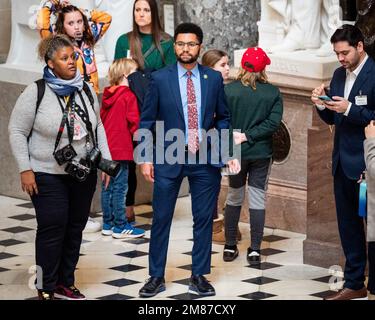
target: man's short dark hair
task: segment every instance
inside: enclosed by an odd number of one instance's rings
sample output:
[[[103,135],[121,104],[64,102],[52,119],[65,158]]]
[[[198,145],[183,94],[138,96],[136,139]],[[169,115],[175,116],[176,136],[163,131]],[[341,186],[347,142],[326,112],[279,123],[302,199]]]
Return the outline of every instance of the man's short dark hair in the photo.
[[[341,41],[346,41],[350,44],[349,45],[353,47],[357,47],[359,42],[365,43],[364,42],[364,37],[361,31],[358,27],[348,24],[344,24],[344,25],[337,29],[332,36],[330,40],[331,43],[334,44]]]
[[[202,43],[203,39],[203,32],[201,28],[197,25],[193,23],[181,23],[176,27],[174,35],[174,40],[175,42],[178,35],[179,34],[188,33],[195,34],[197,37],[200,44]]]

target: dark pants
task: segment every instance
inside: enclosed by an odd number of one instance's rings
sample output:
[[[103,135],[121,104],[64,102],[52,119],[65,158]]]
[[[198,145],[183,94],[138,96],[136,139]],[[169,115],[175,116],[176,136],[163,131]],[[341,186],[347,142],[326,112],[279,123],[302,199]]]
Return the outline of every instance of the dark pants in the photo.
[[[135,195],[137,187],[136,165],[137,164],[133,161],[129,161],[128,166],[128,189],[126,197],[126,207],[130,206],[134,206],[135,202]]]
[[[358,213],[359,191],[359,184],[354,180],[347,178],[339,163],[334,178],[334,188],[336,208],[339,231],[342,246],[346,259],[344,274],[345,283],[344,286],[354,290],[358,290],[364,287],[366,260],[366,243],[363,218],[359,217]]]
[[[261,244],[263,238],[265,219],[266,193],[272,162],[272,158],[249,160],[241,159],[241,171],[236,175],[230,175],[228,193],[226,201],[225,220],[225,236],[227,245],[232,246],[237,244],[237,236],[238,224],[242,205],[245,198],[246,186],[247,181],[247,186],[249,205],[250,231],[251,246],[252,250],[260,250]]]
[[[155,175],[155,179],[153,195],[153,219],[151,231],[149,263],[149,272],[150,276],[163,277],[164,275],[167,256],[170,229],[176,202],[181,183],[184,177],[188,177],[191,193],[193,221],[193,233],[194,243],[192,253],[192,275],[202,275],[210,273],[212,236],[212,215],[213,209],[217,204],[217,198],[220,188],[221,175],[220,169],[209,165],[184,165],[182,173],[176,178],[159,177],[156,170]]]
[[[43,276],[43,282],[42,287],[38,288],[48,291],[53,291],[57,285],[61,284],[65,286],[70,286],[74,284],[74,272],[79,258],[79,254],[82,237],[82,232],[85,227],[89,214],[91,202],[95,191],[97,178],[96,174],[90,174],[86,181],[82,182],[75,181],[71,176],[65,175],[56,175],[44,173],[35,173],[39,194],[32,196],[32,201],[35,208],[37,222],[36,245],[36,264],[42,268]]]
[[[375,242],[369,242],[368,245],[368,256],[369,266],[369,270],[368,287],[367,287],[371,294],[375,295]]]

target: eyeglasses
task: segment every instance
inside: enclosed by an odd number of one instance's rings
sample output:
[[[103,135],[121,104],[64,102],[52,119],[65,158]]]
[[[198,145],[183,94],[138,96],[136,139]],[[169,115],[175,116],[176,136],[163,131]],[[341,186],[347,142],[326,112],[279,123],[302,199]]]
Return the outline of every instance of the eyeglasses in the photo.
[[[193,42],[187,42],[187,43],[180,41],[176,42],[175,41],[175,45],[179,48],[184,48],[186,44],[190,50],[191,49],[195,48],[195,47],[200,45],[199,43]]]

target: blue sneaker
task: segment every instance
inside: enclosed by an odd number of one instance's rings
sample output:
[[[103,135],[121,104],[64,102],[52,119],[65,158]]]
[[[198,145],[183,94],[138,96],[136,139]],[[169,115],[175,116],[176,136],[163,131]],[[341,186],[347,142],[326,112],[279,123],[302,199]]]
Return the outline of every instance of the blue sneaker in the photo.
[[[137,228],[134,228],[131,224],[127,223],[123,228],[114,227],[113,230],[112,237],[117,239],[128,238],[134,238],[143,237],[145,234],[145,230]]]
[[[111,225],[106,223],[103,223],[102,232],[103,235],[109,236],[113,234],[113,229],[115,228]]]

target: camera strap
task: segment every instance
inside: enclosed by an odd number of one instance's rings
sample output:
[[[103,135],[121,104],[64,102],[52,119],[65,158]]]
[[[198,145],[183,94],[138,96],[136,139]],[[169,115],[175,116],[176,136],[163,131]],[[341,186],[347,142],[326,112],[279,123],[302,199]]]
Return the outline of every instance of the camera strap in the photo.
[[[73,109],[75,104],[74,99],[74,94],[71,94],[67,103],[66,104],[65,108],[64,108],[61,100],[62,98],[57,95],[56,96],[60,106],[63,113],[62,119],[60,125],[56,139],[53,154],[54,155],[59,145],[64,130],[65,124],[67,128],[68,137],[70,145],[71,144],[73,140],[74,130],[74,118]]]
[[[97,129],[95,129],[95,135],[94,135],[92,123],[91,123],[87,106],[80,91],[78,91],[78,94],[82,103],[84,109],[83,111],[81,106],[77,104],[75,104],[75,110],[86,126],[87,131],[88,130],[93,142],[93,144],[96,148],[98,146],[97,137]]]

